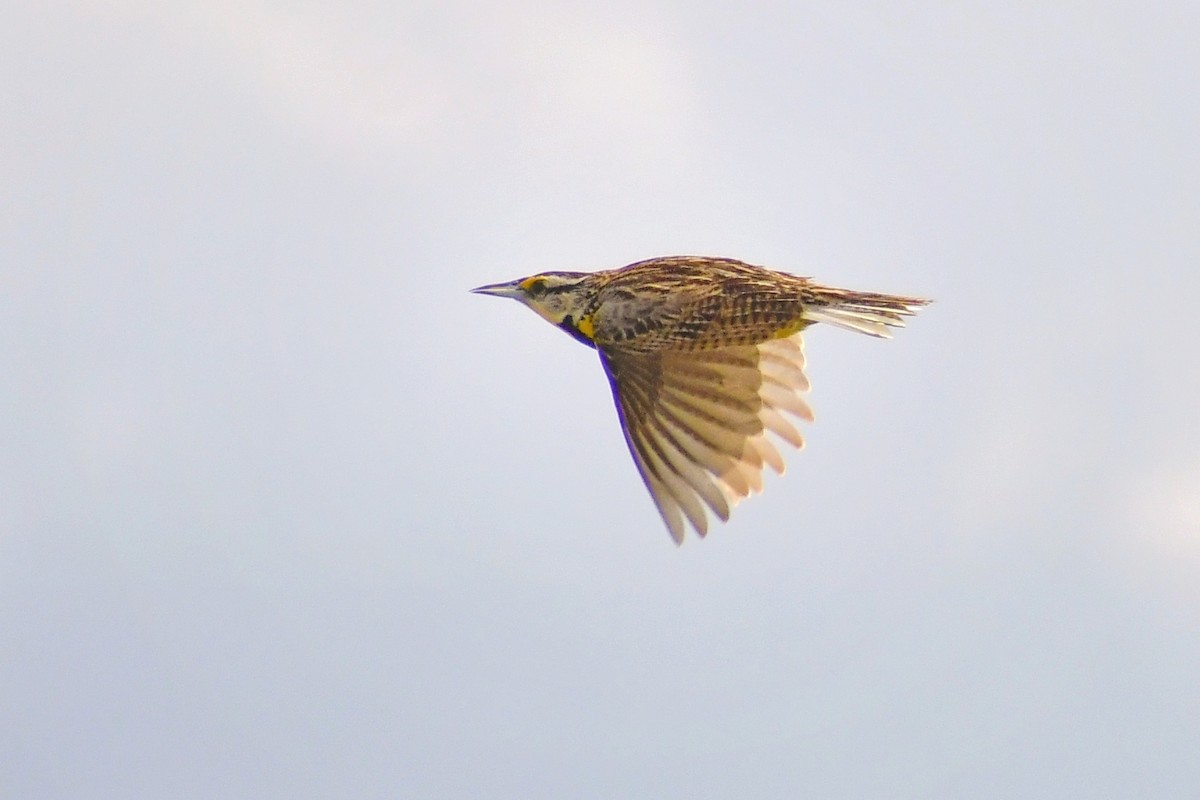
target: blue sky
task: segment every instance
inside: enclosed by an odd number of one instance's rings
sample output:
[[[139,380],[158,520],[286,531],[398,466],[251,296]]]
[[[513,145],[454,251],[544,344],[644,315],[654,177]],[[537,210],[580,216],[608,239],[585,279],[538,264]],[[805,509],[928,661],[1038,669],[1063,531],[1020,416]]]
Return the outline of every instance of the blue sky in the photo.
[[[11,6],[0,13],[0,255],[0,787],[8,797],[1194,797],[1200,788],[1200,437],[1195,302],[1200,293],[1199,11],[1190,4],[682,4],[588,4],[129,3]],[[818,326],[806,338],[817,420],[786,473],[701,541],[671,544],[627,454],[597,357],[518,306],[468,294],[469,287],[551,269],[595,269],[677,253],[727,255],[854,288],[931,296],[937,301],[888,343]]]

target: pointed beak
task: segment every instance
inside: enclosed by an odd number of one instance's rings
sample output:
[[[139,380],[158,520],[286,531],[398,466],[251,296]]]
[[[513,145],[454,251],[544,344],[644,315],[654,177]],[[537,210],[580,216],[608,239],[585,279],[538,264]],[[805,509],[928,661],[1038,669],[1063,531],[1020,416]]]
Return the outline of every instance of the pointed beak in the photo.
[[[507,282],[481,286],[470,290],[473,293],[503,297],[514,299],[519,299],[524,295],[519,286],[520,280]]]

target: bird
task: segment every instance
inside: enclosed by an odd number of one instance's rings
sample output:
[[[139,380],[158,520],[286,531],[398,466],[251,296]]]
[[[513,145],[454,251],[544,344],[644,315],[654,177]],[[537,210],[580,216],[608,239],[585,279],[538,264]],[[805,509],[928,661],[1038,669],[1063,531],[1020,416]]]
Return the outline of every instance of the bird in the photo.
[[[802,335],[811,324],[824,323],[881,338],[930,301],[920,297],[854,291],[821,285],[803,277],[723,257],[667,256],[640,261],[619,268],[589,272],[550,271],[472,289],[473,293],[515,299],[580,342],[597,351],[610,384],[624,438],[637,469],[675,544],[684,543],[685,519],[700,538],[708,533],[709,512],[726,522],[737,502],[761,490],[764,466],[782,475],[786,464],[768,433],[800,450],[805,442],[795,422],[813,422]]]

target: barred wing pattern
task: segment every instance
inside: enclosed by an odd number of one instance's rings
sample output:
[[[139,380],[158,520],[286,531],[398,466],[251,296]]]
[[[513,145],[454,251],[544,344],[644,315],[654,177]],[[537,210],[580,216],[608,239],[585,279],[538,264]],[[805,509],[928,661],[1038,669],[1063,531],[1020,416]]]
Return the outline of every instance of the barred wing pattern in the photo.
[[[800,334],[756,344],[715,347],[710,349],[642,351],[611,346],[600,348],[602,362],[610,380],[625,439],[635,463],[676,544],[683,542],[684,516],[701,537],[707,533],[706,507],[721,520],[727,520],[732,506],[752,492],[761,491],[764,464],[782,474],[785,465],[777,448],[767,437],[768,431],[799,449],[805,441],[789,417],[812,421],[813,414],[803,395],[809,388]]]

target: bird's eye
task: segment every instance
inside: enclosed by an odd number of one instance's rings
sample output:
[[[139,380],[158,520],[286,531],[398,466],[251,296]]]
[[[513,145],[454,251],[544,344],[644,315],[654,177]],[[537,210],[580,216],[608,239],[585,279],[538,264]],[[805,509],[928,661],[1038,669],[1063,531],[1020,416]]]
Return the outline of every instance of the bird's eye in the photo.
[[[543,279],[538,278],[527,282],[525,288],[527,293],[532,297],[539,297],[545,294],[547,286],[547,282]]]

